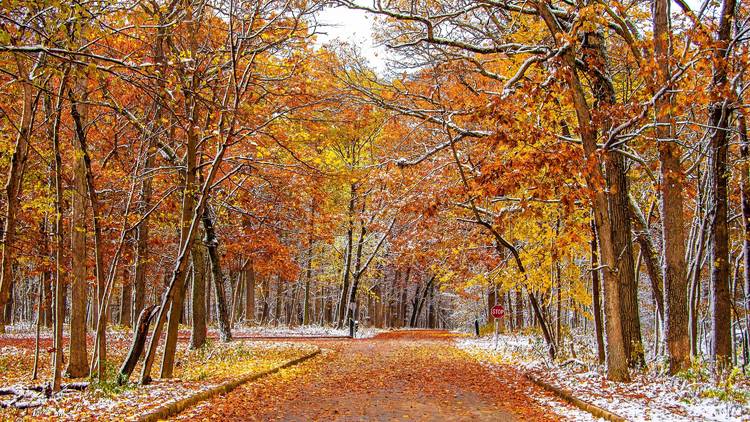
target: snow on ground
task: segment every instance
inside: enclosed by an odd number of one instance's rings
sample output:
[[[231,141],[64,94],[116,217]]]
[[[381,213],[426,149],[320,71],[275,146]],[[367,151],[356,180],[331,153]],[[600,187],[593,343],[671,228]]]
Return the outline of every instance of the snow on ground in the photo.
[[[504,356],[510,356],[520,350],[528,351],[533,340],[529,337],[520,335],[506,338],[504,342],[495,342],[494,337],[472,338],[462,338],[457,341],[457,346],[479,359],[481,363],[494,371],[502,371],[502,365],[509,363],[497,358]],[[564,402],[540,390],[529,389],[524,393],[541,406],[549,408],[557,414],[564,417],[568,421],[578,422],[603,421],[603,419],[597,418],[590,414]]]
[[[750,407],[747,403],[750,391],[741,391],[747,385],[723,387],[688,377],[672,377],[650,373],[635,373],[631,383],[617,383],[606,380],[600,367],[587,365],[579,360],[572,359],[560,364],[551,364],[544,354],[542,342],[533,336],[523,335],[501,335],[496,341],[493,336],[478,338],[466,338],[458,341],[458,347],[468,351],[490,366],[500,364],[512,364],[553,385],[572,392],[574,396],[598,406],[632,421],[750,421]],[[733,393],[737,395],[735,400],[721,400],[715,396],[725,396]]]
[[[238,337],[246,336],[251,337],[293,337],[297,336],[314,337],[344,336],[348,336],[349,332],[348,328],[338,329],[334,327],[315,325],[309,325],[305,326],[296,326],[292,327],[286,326],[240,326],[233,329],[232,334]],[[383,330],[372,327],[359,327],[356,334],[356,338],[371,338]]]
[[[116,420],[136,420],[139,416],[158,407],[196,394],[242,375],[256,373],[275,367],[315,351],[318,347],[297,342],[271,341],[244,342],[240,341],[225,344],[215,342],[197,350],[186,350],[186,343],[178,346],[175,367],[175,377],[167,380],[157,379],[145,386],[137,386],[132,383],[117,387],[110,381],[92,384],[84,391],[65,390],[54,395],[41,406],[24,410],[11,407],[2,409],[4,403],[0,403],[0,420],[66,419],[87,420],[99,419]],[[19,353],[13,361],[19,361],[30,352],[25,348],[2,347],[2,353]],[[49,359],[43,359],[42,380],[49,379]],[[22,402],[33,402],[44,398],[40,393],[22,398]],[[118,361],[123,358],[124,349],[114,349],[111,354]],[[16,372],[30,373],[29,364],[11,368]],[[26,379],[9,385],[21,390],[30,382]],[[137,366],[130,382],[134,382],[141,369]],[[43,381],[37,380],[31,384],[38,384]]]
[[[348,336],[349,332],[348,327],[340,329],[331,326],[311,325],[288,326],[284,325],[276,326],[237,325],[231,329],[233,336],[241,338],[246,337],[294,337],[298,336],[311,337]],[[8,340],[19,339],[33,339],[35,335],[35,327],[30,324],[16,324],[6,326],[6,333],[2,335],[2,339]],[[132,334],[131,329],[121,326],[109,326],[107,337],[109,341],[118,340],[130,341]],[[373,327],[359,327],[356,334],[356,338],[370,338],[385,330]],[[42,327],[40,331],[40,338],[49,340],[52,336],[52,329]],[[190,327],[180,328],[180,337],[190,336]],[[218,330],[212,327],[208,330],[209,336],[218,337]],[[64,327],[64,336],[67,337],[69,332],[67,323]],[[94,334],[89,331],[89,335]]]

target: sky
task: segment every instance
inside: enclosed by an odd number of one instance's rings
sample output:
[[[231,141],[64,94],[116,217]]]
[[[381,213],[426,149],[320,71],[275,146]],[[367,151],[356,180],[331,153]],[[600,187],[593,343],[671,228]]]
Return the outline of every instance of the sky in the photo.
[[[317,37],[317,42],[322,45],[335,40],[346,41],[360,48],[362,54],[377,71],[383,72],[386,66],[385,58],[388,53],[384,46],[376,46],[373,40],[373,27],[374,18],[363,11],[339,7],[335,8],[326,8],[318,14],[318,23],[324,26],[317,30],[322,33]]]
[[[374,18],[362,10],[351,10],[343,7],[329,8],[321,11],[318,15],[318,22],[323,26],[318,30],[322,33],[318,36],[317,42],[320,46],[335,40],[348,42],[358,47],[363,55],[374,69],[382,74],[386,69],[386,58],[389,54],[385,46],[377,46],[373,40],[373,26]],[[703,0],[685,0],[694,10],[698,10]],[[673,3],[672,12],[681,13],[679,7]]]

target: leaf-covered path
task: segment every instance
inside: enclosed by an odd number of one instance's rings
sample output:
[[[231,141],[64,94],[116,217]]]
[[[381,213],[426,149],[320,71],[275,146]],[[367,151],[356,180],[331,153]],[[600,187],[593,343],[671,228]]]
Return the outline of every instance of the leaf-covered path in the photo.
[[[437,331],[402,331],[382,334],[372,339],[327,341],[315,341],[324,352],[313,360],[237,389],[225,396],[217,397],[179,415],[179,419],[204,420],[217,418],[233,420],[284,420],[295,421],[318,420],[417,420],[556,421],[562,418],[550,409],[539,406],[528,394],[544,395],[512,368],[494,373],[451,344],[453,335]]]

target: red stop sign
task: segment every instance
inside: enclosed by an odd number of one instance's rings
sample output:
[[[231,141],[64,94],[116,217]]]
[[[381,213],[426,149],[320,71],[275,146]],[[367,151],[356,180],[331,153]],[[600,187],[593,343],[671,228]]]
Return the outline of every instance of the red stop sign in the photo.
[[[505,311],[503,306],[499,305],[495,305],[491,310],[491,315],[495,318],[503,318],[505,314]]]

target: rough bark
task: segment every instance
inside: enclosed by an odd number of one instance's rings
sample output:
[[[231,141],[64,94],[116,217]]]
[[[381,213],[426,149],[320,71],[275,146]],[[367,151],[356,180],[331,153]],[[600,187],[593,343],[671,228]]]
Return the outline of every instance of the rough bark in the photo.
[[[670,366],[669,373],[675,374],[690,367],[690,350],[688,330],[687,279],[685,260],[685,238],[683,216],[683,176],[680,162],[681,156],[681,149],[674,139],[674,131],[671,113],[672,95],[660,96],[654,105],[657,125],[655,131],[659,153],[661,182],[659,186],[660,192],[660,210],[662,218],[662,248],[665,302],[663,318]],[[671,54],[671,45],[669,37],[670,0],[655,0],[653,17],[654,37],[654,54],[658,69],[656,78],[659,88],[668,87],[671,76],[669,61]]]
[[[52,368],[52,391],[60,390],[63,354],[62,350],[64,311],[64,299],[63,262],[62,264],[64,246],[63,239],[62,205],[63,197],[62,174],[62,162],[59,144],[59,128],[61,117],[62,100],[68,73],[67,67],[61,81],[57,97],[56,110],[52,133],[52,142],[55,164],[55,199],[54,203],[55,211],[55,269],[54,300],[53,304],[54,314],[54,325],[53,346],[54,350]]]
[[[245,281],[246,285],[245,290],[245,320],[250,324],[255,323],[255,273],[252,260],[252,258],[245,268]]]
[[[145,288],[146,272],[149,259],[149,241],[150,237],[149,226],[150,217],[148,213],[151,205],[153,174],[152,170],[155,164],[156,152],[154,145],[154,136],[163,128],[164,110],[162,99],[165,95],[165,78],[159,78],[157,84],[159,95],[154,102],[154,109],[153,130],[146,133],[148,140],[146,144],[146,157],[143,168],[143,173],[137,205],[137,211],[141,218],[136,227],[135,232],[134,274],[133,283],[133,310],[131,319],[135,322],[145,305]],[[158,66],[161,73],[166,75],[166,66],[167,62],[164,52],[164,43],[168,26],[165,21],[165,16],[160,13],[156,37],[153,47],[154,61]]]
[[[188,236],[196,236],[188,233],[192,221],[195,217],[194,212],[196,183],[197,141],[198,134],[196,133],[194,125],[189,125],[186,135],[185,170],[183,174],[183,184],[182,207],[180,225],[180,249],[184,248],[188,243],[192,247],[184,249],[187,255],[183,258],[186,262],[192,248],[193,239],[188,239]],[[167,331],[161,367],[161,378],[171,378],[173,373],[179,322],[182,314],[185,296],[186,278],[186,271],[182,270],[176,273],[179,277],[175,279],[173,294],[169,308],[169,317],[167,325]],[[186,108],[191,116],[195,116],[197,106],[192,95],[185,99],[188,104]]]
[[[119,324],[128,327],[132,326],[132,283],[130,279],[127,267],[123,267],[121,293],[120,307],[118,319]]]
[[[144,216],[135,229],[136,237],[134,258],[133,301],[133,316],[140,314],[145,304],[145,290],[146,270],[149,259],[149,217],[145,215],[149,210],[152,192],[152,177],[146,176],[141,183],[139,199],[137,206],[139,214]],[[148,173],[154,164],[155,154],[149,151],[147,159],[145,161],[144,171]]]
[[[730,363],[732,347],[731,328],[731,302],[730,279],[728,208],[728,185],[730,173],[728,168],[729,128],[731,110],[728,106],[728,99],[722,96],[710,106],[708,126],[713,130],[710,142],[710,168],[712,179],[711,192],[713,207],[711,231],[711,263],[712,300],[711,305],[712,333],[712,346],[711,355],[718,368],[722,368]],[[732,23],[735,13],[735,0],[723,0],[718,31],[716,35],[717,48],[713,51],[714,65],[712,83],[712,88],[718,92],[724,90],[728,82],[726,56],[731,35]]]
[[[11,286],[13,282],[13,265],[15,261],[14,253],[15,249],[16,225],[19,198],[22,188],[22,178],[29,153],[29,139],[31,135],[35,102],[31,82],[26,80],[21,84],[23,93],[22,101],[23,105],[22,113],[14,146],[10,159],[6,181],[4,188],[5,200],[2,252],[0,259],[0,311],[4,310],[10,298]],[[29,73],[22,59],[16,58],[18,73],[24,80]],[[4,312],[0,312],[0,334],[5,332],[5,317]]]
[[[413,311],[410,326],[412,327],[416,327],[418,322],[419,317],[422,311],[423,306],[428,296],[428,293],[431,291],[436,275],[433,275],[428,281],[420,295],[415,295],[415,307]]]
[[[586,168],[591,169],[585,173],[586,183],[593,192],[594,218],[598,229],[604,282],[604,303],[606,322],[607,344],[607,376],[610,380],[629,381],[627,354],[625,348],[621,318],[621,306],[618,288],[621,283],[620,276],[616,271],[619,252],[614,248],[612,227],[608,213],[608,199],[603,189],[599,188],[603,179],[601,171],[601,162],[598,158],[597,145],[597,129],[594,125],[584,89],[576,70],[576,62],[573,52],[568,49],[560,55],[563,62],[563,77],[567,84],[578,123],[579,135],[582,141]],[[533,3],[536,9],[542,17],[553,36],[561,32],[558,22],[547,7],[541,3]]]
[[[350,185],[350,197],[348,209],[348,219],[346,237],[346,244],[344,260],[344,266],[342,272],[342,287],[341,294],[337,310],[337,325],[339,329],[344,325],[344,319],[346,312],[346,304],[349,294],[349,281],[350,281],[353,247],[354,215],[356,196],[356,192],[357,186],[355,182]]]
[[[210,212],[210,208],[206,205],[202,218],[205,235],[204,240],[208,252],[215,294],[215,298],[218,314],[218,324],[221,341],[226,342],[231,341],[232,337],[228,310],[225,297],[224,278],[218,250],[218,242]]]
[[[207,334],[206,292],[205,269],[205,247],[199,242],[194,242],[191,255],[193,266],[192,305],[192,320],[193,324],[191,329],[190,348],[195,349],[202,347],[205,343]]]
[[[128,354],[120,368],[117,380],[118,386],[126,383],[133,371],[143,351],[147,337],[149,325],[155,316],[158,310],[155,305],[142,310],[138,318],[136,326],[133,335],[133,340]]]
[[[66,376],[73,378],[83,377],[89,374],[86,339],[87,276],[87,262],[86,239],[87,224],[86,220],[87,212],[87,188],[85,164],[82,156],[78,155],[74,161],[74,189],[71,204],[71,251],[72,263],[70,331],[70,338],[68,347],[69,359]]]
[[[77,152],[82,158],[84,165],[84,171],[89,204],[91,209],[92,223],[94,231],[94,243],[96,290],[96,312],[92,313],[97,321],[96,327],[95,346],[94,356],[97,360],[91,361],[90,372],[104,373],[104,365],[106,361],[106,326],[108,317],[106,311],[102,306],[106,285],[103,259],[102,234],[99,219],[99,205],[90,156],[88,152],[87,139],[85,131],[84,116],[79,108],[79,102],[73,89],[68,88],[68,97],[70,104],[70,114],[74,123]],[[99,315],[100,310],[103,314]]]
[[[660,263],[659,256],[654,245],[653,240],[649,231],[647,220],[632,197],[630,199],[630,210],[633,217],[633,233],[641,249],[641,255],[645,263],[648,276],[651,283],[652,292],[655,299],[658,316],[660,321],[664,321],[664,308],[663,277],[660,268]],[[687,298],[687,291],[685,295]]]
[[[747,132],[745,113],[738,113],[738,129],[740,137],[740,154],[744,164],[740,167],[741,175],[741,198],[743,221],[743,267],[744,285],[745,311],[746,343],[745,348],[746,364],[750,355],[750,330],[750,173],[750,164],[747,163],[750,158],[750,143]]]
[[[143,367],[140,379],[140,384],[148,384],[151,380],[151,371],[162,330],[166,319],[165,307],[172,303],[177,290],[180,284],[184,284],[185,273],[187,265],[189,253],[192,248],[199,223],[199,218],[202,214],[214,179],[218,171],[219,164],[224,157],[230,140],[225,139],[218,149],[211,163],[209,173],[200,191],[199,200],[186,231],[186,243],[181,246],[165,293],[162,299],[159,313]],[[170,359],[174,360],[174,350]]]
[[[631,218],[629,210],[629,185],[627,177],[625,159],[623,155],[611,149],[606,149],[603,154],[612,245],[615,254],[615,270],[619,280],[619,289],[622,331],[625,351],[629,366],[638,367],[645,365],[645,358],[641,335],[638,299],[638,289],[632,243]],[[609,74],[603,35],[597,32],[588,32],[584,43],[587,65],[585,69],[592,82],[596,109],[603,107],[611,108],[617,101],[613,84],[607,76]],[[604,114],[601,118],[600,127],[609,129],[613,124],[609,114]],[[606,129],[602,131],[606,134]]]
[[[230,320],[230,326],[234,326],[235,323],[240,319],[242,312],[242,305],[244,278],[244,272],[239,272],[236,277],[236,280],[234,285],[234,289],[232,289],[232,296]],[[232,276],[230,271],[229,279],[231,288],[231,282]]]
[[[598,257],[597,234],[596,226],[594,220],[591,223],[592,238],[591,243],[591,256],[592,296],[592,309],[594,316],[595,335],[597,343],[597,352],[598,362],[602,365],[605,361],[605,345],[604,341],[601,302],[601,294],[599,262]]]

